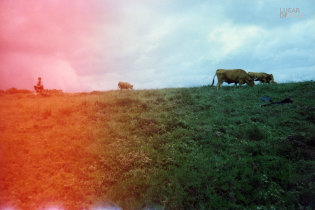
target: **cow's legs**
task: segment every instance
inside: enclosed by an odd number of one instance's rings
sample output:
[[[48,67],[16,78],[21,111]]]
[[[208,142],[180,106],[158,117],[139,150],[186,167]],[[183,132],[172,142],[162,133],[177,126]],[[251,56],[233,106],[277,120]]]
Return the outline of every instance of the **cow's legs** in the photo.
[[[221,86],[221,82],[218,81],[217,87],[217,91]]]

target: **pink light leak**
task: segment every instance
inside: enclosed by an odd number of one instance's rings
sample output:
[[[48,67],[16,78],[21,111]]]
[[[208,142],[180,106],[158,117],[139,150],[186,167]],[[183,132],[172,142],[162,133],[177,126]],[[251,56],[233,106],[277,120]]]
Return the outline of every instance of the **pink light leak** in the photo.
[[[6,89],[12,87],[26,89],[32,89],[37,80],[38,75],[42,77],[45,88],[58,89],[62,89],[65,91],[72,91],[85,90],[90,89],[88,85],[82,84],[80,76],[93,71],[93,62],[97,56],[106,56],[106,53],[100,51],[97,44],[99,35],[97,34],[98,28],[111,19],[112,11],[111,5],[105,1],[95,0],[91,1],[79,0],[74,1],[54,0],[40,1],[42,0],[13,0],[11,1],[0,1],[0,8],[1,19],[0,30],[0,89]],[[106,41],[106,33],[102,37],[103,42]],[[101,70],[106,71],[106,66],[103,66]],[[80,65],[83,63],[88,63],[91,65]]]

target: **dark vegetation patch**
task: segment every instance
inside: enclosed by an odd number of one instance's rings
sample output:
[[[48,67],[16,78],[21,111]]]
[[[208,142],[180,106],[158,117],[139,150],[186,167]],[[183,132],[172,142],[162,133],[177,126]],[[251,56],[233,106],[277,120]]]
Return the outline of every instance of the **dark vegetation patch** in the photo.
[[[20,94],[18,93],[23,94],[29,94],[33,93],[32,91],[24,89],[23,89],[12,88],[8,89],[4,91],[2,91],[6,94]]]

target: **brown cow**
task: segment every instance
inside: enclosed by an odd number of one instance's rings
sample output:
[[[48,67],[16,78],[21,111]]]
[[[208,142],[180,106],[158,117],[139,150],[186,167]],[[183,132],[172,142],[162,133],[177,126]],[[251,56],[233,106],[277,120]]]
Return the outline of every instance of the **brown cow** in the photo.
[[[133,89],[133,85],[129,84],[131,83],[125,82],[121,82],[121,80],[118,84],[118,87],[120,90],[125,89]]]
[[[272,74],[262,73],[252,72],[247,73],[256,81],[260,81],[262,83],[277,83],[274,80],[274,78]]]
[[[217,69],[213,79],[212,85],[210,86],[213,86],[215,77],[216,75],[218,79],[217,89],[220,87],[223,82],[231,83],[235,83],[235,85],[236,87],[238,82],[240,86],[245,83],[246,83],[251,86],[254,86],[254,81],[244,70],[240,69],[224,70],[226,69]]]

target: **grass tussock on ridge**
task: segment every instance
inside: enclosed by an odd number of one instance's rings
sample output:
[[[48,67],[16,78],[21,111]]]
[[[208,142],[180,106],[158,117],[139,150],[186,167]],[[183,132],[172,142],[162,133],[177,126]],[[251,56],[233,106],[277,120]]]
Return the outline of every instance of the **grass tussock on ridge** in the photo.
[[[48,97],[1,95],[0,114],[0,146],[0,170],[5,172],[0,174],[0,203],[8,203],[20,207],[30,207],[51,202],[60,202],[62,206],[70,208],[88,207],[100,203],[113,202],[125,209],[139,209],[147,207],[157,207],[169,209],[262,208],[290,208],[301,209],[314,207],[314,162],[315,82],[310,82],[271,85],[260,85],[253,87],[224,87],[218,91],[214,88],[205,87],[153,90],[96,92],[91,94],[76,94]],[[263,107],[259,98],[266,95],[272,97],[273,101],[279,101],[290,97],[294,103]]]

